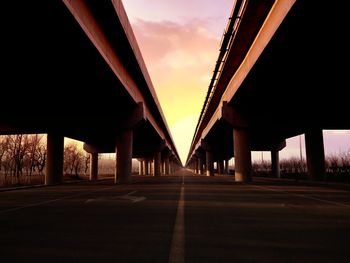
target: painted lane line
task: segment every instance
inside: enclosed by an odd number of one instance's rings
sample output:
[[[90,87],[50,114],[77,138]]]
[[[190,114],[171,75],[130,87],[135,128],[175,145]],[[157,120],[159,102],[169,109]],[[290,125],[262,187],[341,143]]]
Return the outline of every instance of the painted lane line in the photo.
[[[183,185],[181,188],[180,198],[178,204],[177,213],[173,233],[170,250],[169,259],[168,263],[184,263],[185,261],[184,247],[185,243],[185,224],[184,211],[185,203],[184,194],[185,190]]]
[[[299,194],[292,193],[284,190],[273,189],[268,187],[258,186],[254,186],[254,187],[263,189],[271,191],[284,193],[290,195],[303,198],[325,203],[334,205],[343,207],[350,208],[350,205],[349,205],[342,203],[328,200],[317,198],[316,197]]]
[[[95,190],[93,191],[81,193],[73,194],[74,195],[65,196],[61,198],[54,199],[40,202],[31,204],[25,205],[18,207],[2,210],[1,209],[0,214],[11,212],[19,210],[26,208],[34,207],[46,204],[52,203],[63,200],[68,199],[75,197],[89,194],[101,191],[108,190],[115,188],[115,186],[111,187],[109,187]]]
[[[142,196],[132,196],[138,191],[136,190],[121,196],[109,197],[110,198],[104,197],[88,199],[85,202],[85,204],[95,202],[116,202],[120,201],[120,199],[132,201],[133,203],[140,202],[146,200],[146,197]]]

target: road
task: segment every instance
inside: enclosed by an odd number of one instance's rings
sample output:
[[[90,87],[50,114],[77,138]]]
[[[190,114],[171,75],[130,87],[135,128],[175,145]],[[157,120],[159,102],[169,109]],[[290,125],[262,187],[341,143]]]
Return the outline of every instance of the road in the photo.
[[[257,179],[254,183],[247,184],[235,183],[232,177],[214,177],[194,176],[189,170],[181,170],[173,176],[156,178],[144,177],[135,177],[132,184],[114,184],[109,179],[93,183],[89,182],[0,192],[0,262],[58,262],[62,263],[77,262],[253,262],[350,262],[350,190],[292,182],[266,181]]]

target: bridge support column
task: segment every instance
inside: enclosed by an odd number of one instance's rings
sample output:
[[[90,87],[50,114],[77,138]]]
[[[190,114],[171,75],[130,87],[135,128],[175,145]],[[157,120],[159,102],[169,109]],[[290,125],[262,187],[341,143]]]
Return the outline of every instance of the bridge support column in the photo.
[[[160,171],[161,161],[161,152],[156,152],[154,156],[154,171],[153,175],[157,177],[161,175]]]
[[[169,175],[170,173],[170,164],[169,157],[166,157],[164,161],[165,163],[165,174]]]
[[[139,161],[139,175],[142,175],[140,176],[144,175],[144,162],[146,162],[142,159],[137,160]]]
[[[154,162],[155,161],[151,160],[149,162],[149,175],[154,175]]]
[[[130,128],[130,130],[126,130],[121,133],[121,134],[117,136],[116,145],[116,159],[117,165],[116,163],[115,183],[119,182],[120,183],[127,183],[131,182],[132,166],[132,148],[133,136],[133,132]]]
[[[47,159],[46,168],[45,181],[45,185],[52,185],[62,183],[63,179],[63,162],[64,158],[63,154],[64,148],[64,138],[62,135],[50,133],[48,134],[47,135]]]
[[[272,150],[271,153],[271,166],[272,176],[276,178],[280,178],[280,173],[279,156],[279,151],[277,150]]]
[[[174,173],[174,164],[173,160],[170,159],[169,166],[169,172],[170,174]]]
[[[226,159],[224,161],[224,173],[225,175],[229,175],[229,161],[230,160]]]
[[[165,162],[164,159],[161,163],[161,174],[165,174]]]
[[[198,172],[199,170],[199,166],[198,159],[199,158],[195,157],[194,168],[194,173],[196,174],[200,173]]]
[[[201,175],[203,175],[203,160],[200,156],[198,159],[198,160],[199,171],[197,172]]]
[[[94,181],[98,180],[98,153],[90,153],[90,181]]]
[[[223,175],[224,173],[224,161],[222,160],[218,160],[217,163],[218,173],[219,175]]]
[[[149,175],[149,162],[146,158],[144,161],[144,173],[145,175]]]
[[[310,180],[321,180],[325,179],[325,158],[324,149],[323,134],[321,129],[317,130],[312,130],[305,133],[305,138],[306,156],[307,162],[308,176]]]
[[[209,176],[214,176],[214,167],[213,154],[212,152],[207,150],[206,153],[206,175]]]
[[[242,182],[248,182],[252,180],[251,175],[251,154],[248,135],[246,131],[244,130],[234,129],[233,133],[234,141],[234,145],[235,167],[235,181]]]

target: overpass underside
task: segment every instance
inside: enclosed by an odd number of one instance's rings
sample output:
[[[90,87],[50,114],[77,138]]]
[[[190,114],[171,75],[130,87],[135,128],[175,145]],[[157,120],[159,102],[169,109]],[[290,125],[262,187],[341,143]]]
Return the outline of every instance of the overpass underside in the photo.
[[[99,152],[115,152],[118,147],[120,153],[117,157],[127,168],[116,172],[116,181],[129,181],[131,174],[131,158],[148,158],[153,159],[160,154],[160,160],[156,165],[160,167],[160,161],[169,159],[174,167],[181,164],[164,117],[127,17],[120,0],[106,1],[23,1],[19,2],[8,1],[3,4],[3,11],[8,14],[1,17],[2,31],[2,42],[1,57],[2,73],[0,134],[48,133],[48,166],[46,184],[59,183],[62,179],[63,140],[64,136],[85,142],[90,148],[103,149]],[[91,151],[96,155],[98,151]]]
[[[344,39],[347,26],[345,9],[338,5],[301,1],[237,1],[236,10],[241,3],[244,11],[239,14],[233,9],[231,21],[236,21],[236,27],[225,34],[233,36],[228,46],[220,49],[227,49],[219,74],[212,77],[217,79],[199,122],[191,147],[187,163],[193,167],[197,167],[199,162],[209,164],[208,174],[213,175],[213,161],[218,160],[218,162],[235,157],[236,180],[251,181],[251,151],[271,151],[273,172],[277,177],[279,173],[278,158],[278,151],[284,148],[286,139],[301,134],[305,134],[308,169],[310,178],[315,179],[322,179],[325,172],[324,153],[322,129],[350,129],[347,106],[348,102],[346,87],[348,80],[345,64],[349,54],[348,41]],[[203,168],[195,168],[199,171]]]

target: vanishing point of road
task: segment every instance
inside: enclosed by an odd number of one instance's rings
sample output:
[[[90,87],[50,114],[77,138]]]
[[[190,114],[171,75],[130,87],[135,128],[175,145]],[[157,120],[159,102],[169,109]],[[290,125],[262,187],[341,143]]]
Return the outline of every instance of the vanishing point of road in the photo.
[[[196,176],[190,171],[184,169],[177,172],[174,176],[152,177],[133,177],[133,184],[115,184],[110,180],[42,187],[0,192],[0,262],[12,262],[145,262],[291,262],[350,262],[350,188],[310,184],[288,181],[266,180],[255,178],[254,182],[247,184],[234,182],[232,177],[225,176],[208,177]]]

